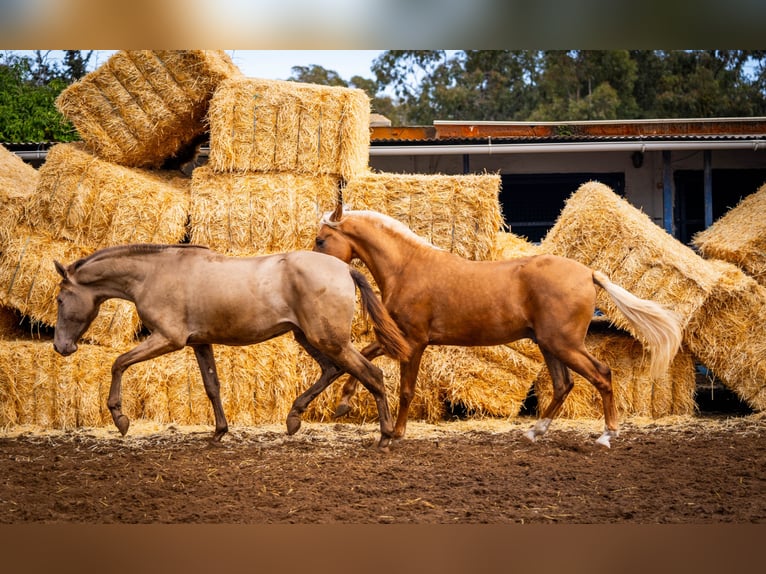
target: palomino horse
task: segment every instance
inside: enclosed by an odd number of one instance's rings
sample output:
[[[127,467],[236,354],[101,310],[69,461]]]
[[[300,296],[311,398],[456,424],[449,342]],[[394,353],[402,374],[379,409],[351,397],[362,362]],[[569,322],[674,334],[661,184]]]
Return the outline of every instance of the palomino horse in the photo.
[[[657,303],[641,299],[613,283],[603,274],[570,259],[549,255],[526,257],[506,261],[474,262],[434,247],[395,219],[373,211],[344,211],[341,204],[333,212],[323,217],[313,250],[336,256],[347,263],[356,258],[366,265],[379,286],[384,304],[403,332],[412,349],[409,356],[400,362],[400,405],[394,431],[394,438],[403,437],[423,351],[429,345],[491,346],[531,337],[539,345],[553,381],[554,392],[552,401],[534,427],[525,434],[532,441],[545,433],[573,385],[569,368],[582,375],[598,389],[602,397],[606,429],[596,442],[608,447],[618,428],[609,367],[599,361],[585,349],[584,340],[595,309],[596,287],[603,288],[643,339],[651,352],[653,376],[664,373],[680,345],[681,331],[677,318]],[[349,377],[335,415],[341,416],[349,410],[349,401],[356,388],[356,381]],[[370,359],[383,355],[383,348],[373,341],[361,352]]]
[[[300,415],[317,395],[345,371],[358,378],[375,397],[380,419],[381,438],[378,446],[385,450],[391,439],[393,427],[385,394],[382,372],[359,353],[350,343],[351,327],[355,305],[355,286],[359,288],[366,311],[372,319],[382,347],[400,360],[407,356],[408,347],[399,330],[362,274],[335,258],[308,251],[244,258],[227,257],[199,246],[179,245],[129,245],[105,248],[66,267],[55,261],[56,268],[63,279],[57,299],[58,314],[54,340],[54,350],[65,356],[77,351],[77,342],[98,314],[100,305],[107,299],[120,298],[133,302],[143,325],[152,333],[133,349],[117,357],[112,367],[112,379],[107,405],[117,428],[125,436],[130,420],[121,410],[121,378],[128,366],[189,346],[193,348],[215,417],[214,441],[219,441],[228,429],[220,397],[220,388],[212,350],[212,344],[237,345],[255,344],[292,331],[297,341],[321,366],[321,377],[294,402],[287,420],[288,434],[294,434],[301,425]]]

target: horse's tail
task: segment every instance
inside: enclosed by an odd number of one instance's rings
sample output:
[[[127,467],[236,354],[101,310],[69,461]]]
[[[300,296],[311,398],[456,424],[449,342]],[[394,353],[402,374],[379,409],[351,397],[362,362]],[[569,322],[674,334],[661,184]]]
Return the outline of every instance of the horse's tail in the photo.
[[[353,279],[360,292],[365,311],[372,319],[378,341],[382,344],[386,354],[399,361],[405,361],[410,355],[410,346],[400,329],[378,297],[367,279],[360,271],[351,268],[350,272]]]
[[[655,378],[664,375],[680,346],[682,338],[682,332],[679,320],[675,313],[668,310],[658,303],[640,298],[614,283],[604,274],[598,271],[593,271],[593,282],[605,290],[620,311],[643,339],[652,356],[652,364],[650,370],[650,375]]]

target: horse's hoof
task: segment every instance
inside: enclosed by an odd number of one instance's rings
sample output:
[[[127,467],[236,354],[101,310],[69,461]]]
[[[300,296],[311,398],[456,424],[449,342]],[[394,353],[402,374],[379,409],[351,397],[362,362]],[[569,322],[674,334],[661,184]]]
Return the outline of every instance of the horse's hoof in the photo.
[[[125,414],[121,414],[114,423],[123,437],[127,434],[130,424],[129,418]]]
[[[523,436],[528,440],[533,443],[535,443],[537,439],[537,436],[533,428],[523,433]]]
[[[301,417],[293,415],[288,415],[286,422],[287,428],[287,434],[292,435],[296,433],[300,429],[301,425]]]
[[[390,440],[388,439],[381,439],[377,447],[378,451],[382,453],[386,453],[386,454],[390,453]]]
[[[345,403],[340,403],[336,408],[333,418],[340,418],[348,414],[350,410],[350,406]]]
[[[228,431],[228,429],[223,429],[225,430],[215,431],[213,436],[211,440],[212,443],[220,443],[223,437]]]
[[[611,446],[610,441],[611,437],[608,433],[603,433],[596,441],[596,443],[606,448],[611,448]]]

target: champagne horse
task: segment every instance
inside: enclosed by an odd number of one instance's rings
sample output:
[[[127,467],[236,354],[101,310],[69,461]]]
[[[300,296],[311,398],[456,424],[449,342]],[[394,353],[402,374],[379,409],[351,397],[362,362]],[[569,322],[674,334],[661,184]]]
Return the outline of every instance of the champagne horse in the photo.
[[[423,351],[429,345],[491,346],[529,337],[538,344],[553,381],[553,399],[534,427],[524,434],[533,441],[544,434],[573,386],[570,369],[581,375],[596,387],[603,401],[605,430],[596,442],[607,447],[619,431],[609,367],[591,355],[583,345],[595,308],[597,287],[604,289],[648,347],[652,358],[651,376],[665,373],[682,340],[678,317],[657,303],[639,298],[610,281],[606,275],[570,259],[549,255],[540,255],[503,261],[479,262],[468,260],[435,247],[393,218],[373,211],[344,211],[340,203],[334,211],[323,216],[313,250],[335,256],[348,263],[357,258],[367,266],[380,289],[384,304],[405,335],[411,350],[408,357],[400,361],[400,400],[394,432],[395,439],[403,437]],[[336,417],[349,411],[349,401],[356,389],[356,381],[350,376],[336,410]],[[371,360],[384,353],[383,347],[375,340],[361,352]]]
[[[115,425],[124,436],[130,423],[121,406],[121,379],[128,366],[189,346],[193,348],[215,419],[214,441],[218,441],[229,430],[220,398],[220,386],[211,345],[252,345],[292,331],[297,342],[321,365],[320,378],[295,401],[286,421],[289,435],[300,429],[301,414],[315,397],[345,371],[360,379],[375,398],[379,413],[381,434],[379,447],[386,451],[394,429],[385,394],[382,371],[362,356],[351,344],[351,329],[358,287],[364,306],[374,324],[382,349],[401,360],[409,349],[399,330],[362,274],[335,258],[309,251],[245,258],[227,257],[203,247],[187,245],[129,245],[105,248],[67,266],[54,262],[62,280],[57,298],[58,312],[53,348],[64,357],[77,351],[77,342],[97,315],[101,304],[107,299],[119,298],[134,302],[139,318],[151,334],[131,350],[117,357],[112,367],[111,384],[107,404]]]

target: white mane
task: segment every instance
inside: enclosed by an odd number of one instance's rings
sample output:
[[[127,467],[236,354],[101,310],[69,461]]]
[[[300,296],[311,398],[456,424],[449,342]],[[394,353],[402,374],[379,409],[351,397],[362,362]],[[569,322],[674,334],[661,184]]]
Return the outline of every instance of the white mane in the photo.
[[[347,216],[351,216],[358,217],[369,220],[371,224],[376,225],[397,235],[407,238],[411,241],[435,249],[440,249],[424,238],[418,235],[414,232],[405,224],[394,218],[376,211],[366,210],[351,210],[343,212],[343,216],[340,221],[330,221],[330,217],[333,212],[326,212],[323,216],[320,223],[329,227],[334,228],[338,227]]]

